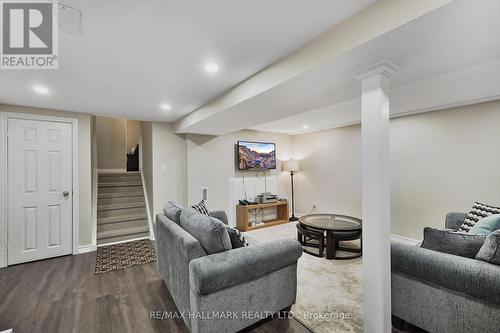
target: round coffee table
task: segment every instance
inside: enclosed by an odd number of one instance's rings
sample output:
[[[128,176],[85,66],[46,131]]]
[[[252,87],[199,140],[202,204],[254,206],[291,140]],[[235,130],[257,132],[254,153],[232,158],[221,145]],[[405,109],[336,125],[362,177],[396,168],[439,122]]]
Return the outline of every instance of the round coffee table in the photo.
[[[326,233],[326,259],[338,259],[340,260],[356,258],[362,256],[362,220],[351,216],[335,214],[312,214],[308,215],[305,215],[299,218],[299,222],[303,227],[324,232]],[[361,245],[359,249],[343,247],[339,246],[339,241],[358,240],[356,239],[361,239]],[[337,256],[336,254],[338,250],[352,252],[357,254],[349,256]]]

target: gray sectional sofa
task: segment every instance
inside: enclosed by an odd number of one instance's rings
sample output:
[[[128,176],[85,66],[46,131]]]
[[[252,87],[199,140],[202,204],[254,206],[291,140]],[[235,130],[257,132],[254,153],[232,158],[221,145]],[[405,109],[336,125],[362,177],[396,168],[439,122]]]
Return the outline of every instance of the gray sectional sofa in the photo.
[[[496,333],[500,332],[500,266],[469,258],[438,252],[415,246],[410,246],[393,242],[391,251],[392,255],[392,312],[394,316],[430,332],[458,333],[487,332]],[[460,213],[451,213],[446,216],[445,228],[457,230],[463,222],[466,214]]]
[[[199,235],[185,223],[198,227],[195,214],[182,214],[184,224],[179,223],[179,214],[170,211],[169,218],[164,214],[157,214],[156,219],[156,240],[159,270],[170,293],[190,332],[197,333],[226,332],[236,332],[257,322],[267,315],[288,309],[296,301],[297,271],[297,261],[303,251],[296,240],[284,240],[273,243],[251,244],[245,247],[226,250],[208,255],[198,239],[191,234]],[[212,212],[211,215],[216,217],[224,223],[228,223],[225,212]],[[191,232],[186,231],[182,225]],[[202,243],[207,241],[203,238]]]

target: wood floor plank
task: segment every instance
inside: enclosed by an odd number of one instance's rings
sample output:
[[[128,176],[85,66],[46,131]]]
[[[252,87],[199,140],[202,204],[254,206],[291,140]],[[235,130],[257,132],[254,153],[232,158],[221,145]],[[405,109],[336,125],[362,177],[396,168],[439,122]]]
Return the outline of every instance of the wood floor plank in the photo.
[[[76,256],[67,256],[17,265],[0,269],[0,331],[14,328],[15,333],[80,332],[84,333],[135,332],[156,332],[187,333],[188,331],[182,319],[150,319],[150,311],[177,311],[173,301],[157,270],[156,263],[134,266],[126,269],[98,275],[94,275],[95,265],[95,252]],[[294,319],[281,319],[275,318],[257,324],[243,331],[254,333],[304,333],[310,331]]]

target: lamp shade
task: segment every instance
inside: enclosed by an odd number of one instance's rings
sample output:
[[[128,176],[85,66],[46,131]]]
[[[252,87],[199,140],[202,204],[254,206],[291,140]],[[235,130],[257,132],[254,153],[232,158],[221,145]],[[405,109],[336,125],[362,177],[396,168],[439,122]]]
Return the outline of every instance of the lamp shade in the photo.
[[[295,160],[291,159],[287,161],[284,161],[283,166],[283,170],[286,171],[292,172],[296,172],[300,170],[300,164],[298,160]]]

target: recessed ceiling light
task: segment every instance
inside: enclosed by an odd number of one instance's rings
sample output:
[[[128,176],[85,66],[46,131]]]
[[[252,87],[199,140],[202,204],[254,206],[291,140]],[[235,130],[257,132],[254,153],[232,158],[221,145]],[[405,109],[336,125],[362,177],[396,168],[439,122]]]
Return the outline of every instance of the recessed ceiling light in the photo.
[[[308,129],[309,127],[310,126],[306,124],[301,127],[304,129]]]
[[[214,73],[218,71],[219,69],[218,65],[216,63],[210,62],[212,63],[207,63],[205,66],[205,70],[210,73]]]
[[[47,87],[38,85],[35,85],[33,88],[34,91],[39,94],[46,95],[49,93],[49,89]]]
[[[172,109],[171,105],[167,104],[163,104],[160,106],[162,110],[167,111],[171,110]]]

